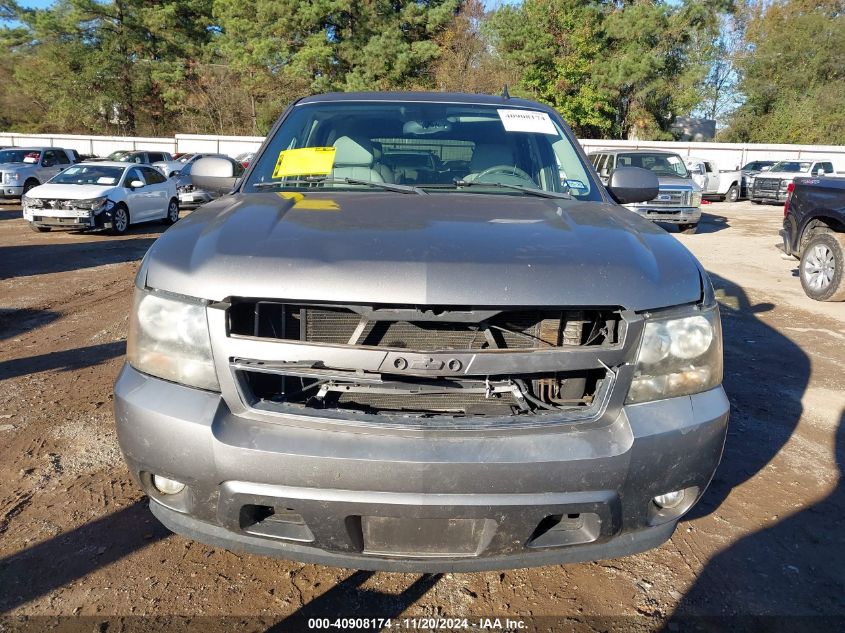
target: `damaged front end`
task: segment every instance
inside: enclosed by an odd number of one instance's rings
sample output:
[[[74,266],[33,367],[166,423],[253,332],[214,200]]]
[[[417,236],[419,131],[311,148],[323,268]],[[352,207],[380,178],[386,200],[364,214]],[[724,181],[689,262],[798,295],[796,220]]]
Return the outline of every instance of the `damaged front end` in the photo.
[[[249,409],[269,412],[349,416],[379,422],[431,425],[441,421],[451,427],[473,420],[482,425],[534,420],[543,415],[573,421],[594,417],[603,409],[619,368],[632,358],[627,341],[638,340],[641,321],[635,314],[621,309],[517,309],[456,307],[299,304],[265,300],[234,300],[218,313],[229,335],[217,341],[227,349],[220,360],[226,363],[240,402]],[[209,311],[212,322],[216,310]]]
[[[112,212],[115,203],[106,196],[90,199],[57,199],[35,198],[24,196],[22,203],[24,219],[38,226],[57,228],[82,229],[111,228]]]

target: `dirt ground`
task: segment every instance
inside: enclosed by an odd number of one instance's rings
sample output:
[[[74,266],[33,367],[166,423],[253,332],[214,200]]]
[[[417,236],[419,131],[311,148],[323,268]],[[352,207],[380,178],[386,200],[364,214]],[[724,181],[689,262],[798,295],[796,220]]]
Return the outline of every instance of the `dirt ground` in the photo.
[[[782,208],[741,203],[708,205],[700,234],[676,236],[696,254],[711,273],[723,308],[726,366],[725,387],[733,407],[724,459],[705,497],[663,547],[638,555],[610,561],[490,573],[433,575],[369,573],[287,562],[215,549],[168,533],[149,513],[145,499],[130,480],[116,443],[111,406],[112,383],[121,365],[133,277],[143,254],[164,227],[138,226],[123,238],[69,233],[31,233],[14,204],[0,205],[0,613],[0,628],[84,625],[80,630],[129,630],[193,625],[203,630],[287,630],[306,627],[309,617],[520,616],[531,625],[555,629],[600,630],[618,629],[733,630],[740,628],[831,630],[845,626],[845,374],[845,304],[818,304],[802,294],[794,260],[784,260],[775,246]],[[74,620],[21,616],[97,616]],[[201,616],[237,616],[232,620],[194,618]]]

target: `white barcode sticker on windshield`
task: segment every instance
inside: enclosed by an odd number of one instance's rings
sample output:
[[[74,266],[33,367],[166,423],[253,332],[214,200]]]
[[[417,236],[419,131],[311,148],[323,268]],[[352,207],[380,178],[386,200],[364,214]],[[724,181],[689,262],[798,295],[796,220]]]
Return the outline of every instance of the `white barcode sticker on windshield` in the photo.
[[[500,118],[506,131],[511,132],[523,132],[538,133],[554,135],[558,134],[551,119],[547,113],[530,110],[514,109],[498,109],[497,111]]]

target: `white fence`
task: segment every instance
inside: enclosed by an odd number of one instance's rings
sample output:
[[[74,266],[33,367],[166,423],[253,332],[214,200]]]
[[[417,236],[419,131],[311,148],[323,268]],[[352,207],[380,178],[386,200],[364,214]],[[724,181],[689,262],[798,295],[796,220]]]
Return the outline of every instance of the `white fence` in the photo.
[[[0,146],[53,146],[75,149],[82,154],[104,156],[119,149],[143,149],[176,152],[214,152],[235,156],[242,153],[257,150],[264,138],[256,137],[178,134],[170,138],[115,137],[101,136],[0,133]],[[845,146],[678,142],[605,140],[583,139],[579,141],[587,152],[607,148],[661,149],[674,151],[685,157],[690,156],[713,159],[721,170],[735,169],[752,160],[829,158],[837,171],[845,172]]]
[[[81,154],[97,156],[105,156],[117,150],[155,150],[171,152],[209,152],[226,154],[234,157],[242,153],[257,150],[265,137],[251,137],[178,134],[174,137],[135,137],[41,134],[0,133],[0,146],[53,146],[76,150]]]

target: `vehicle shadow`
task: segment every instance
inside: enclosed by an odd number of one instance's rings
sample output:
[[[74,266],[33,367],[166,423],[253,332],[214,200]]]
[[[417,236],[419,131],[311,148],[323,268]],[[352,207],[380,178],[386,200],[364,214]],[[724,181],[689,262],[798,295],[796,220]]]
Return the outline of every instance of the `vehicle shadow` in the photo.
[[[118,511],[56,536],[0,560],[0,613],[6,612],[92,573],[170,536],[170,532],[150,515],[145,498]]]
[[[0,362],[0,380],[52,370],[71,371],[99,364],[105,361],[125,354],[126,346],[126,341],[115,341],[82,348],[77,348],[29,357],[8,360]]]
[[[698,228],[697,233],[704,234],[715,233],[729,228],[730,225],[726,216],[719,215],[703,211],[700,223]]]
[[[293,613],[267,629],[267,633],[279,633],[292,630],[310,630],[314,627],[308,625],[309,620],[327,618],[332,620],[340,618],[372,617],[376,613],[379,619],[387,620],[396,618],[428,592],[441,578],[443,574],[424,574],[399,594],[386,593],[361,587],[373,576],[375,572],[357,571]],[[369,627],[377,629],[382,627]]]
[[[696,232],[698,234],[704,234],[715,233],[719,231],[724,230],[730,227],[727,217],[703,212]],[[674,224],[657,222],[659,226],[668,232],[673,233],[679,233],[678,225]]]
[[[668,630],[749,631],[841,631],[845,615],[845,488],[842,483],[845,472],[845,410],[835,431],[834,456],[838,470],[833,491],[820,501],[741,539],[711,559],[698,576],[695,583],[682,599],[667,623]],[[808,463],[808,468],[818,467]]]
[[[78,270],[111,264],[140,260],[155,240],[155,237],[139,237],[124,239],[98,239],[75,243],[54,243],[46,242],[42,244],[6,246],[0,246],[0,280],[36,275]],[[141,227],[134,230],[150,234],[152,227]],[[154,227],[159,233],[166,227]],[[45,239],[49,239],[49,233]]]
[[[0,308],[0,340],[11,338],[56,320],[62,315],[52,311],[28,309]]]
[[[772,309],[772,303],[752,303],[741,287],[725,278],[710,274],[720,305],[723,327],[725,373],[723,385],[731,403],[731,415],[727,440],[721,462],[711,483],[701,500],[684,519],[688,521],[708,515],[721,505],[733,489],[752,478],[775,457],[792,435],[803,413],[802,398],[808,384],[811,370],[810,359],[800,347],[765,323],[756,316]],[[768,394],[761,389],[761,385],[769,385]]]

